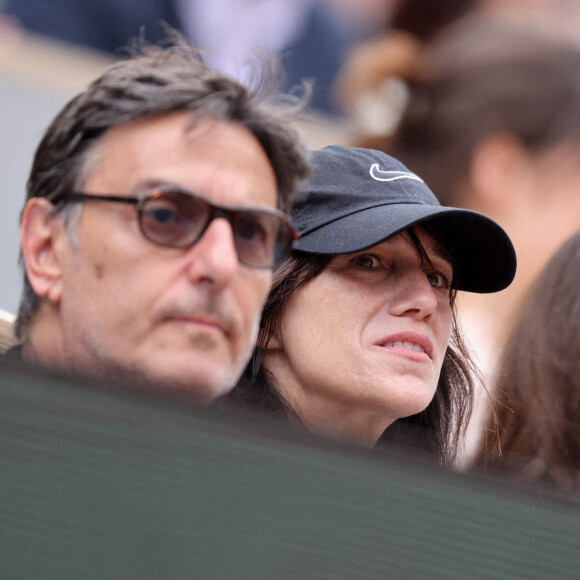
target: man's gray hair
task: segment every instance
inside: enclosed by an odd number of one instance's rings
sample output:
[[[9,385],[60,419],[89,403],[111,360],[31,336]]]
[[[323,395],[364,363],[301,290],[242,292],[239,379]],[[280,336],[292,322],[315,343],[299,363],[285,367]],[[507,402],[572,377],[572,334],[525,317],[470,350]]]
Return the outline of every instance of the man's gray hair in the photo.
[[[144,46],[131,58],[114,64],[67,104],[48,127],[36,151],[27,186],[27,198],[42,197],[51,200],[66,192],[82,190],[98,143],[107,130],[129,121],[159,114],[181,111],[192,111],[192,118],[210,117],[239,123],[251,132],[260,143],[271,163],[277,180],[279,209],[290,211],[299,183],[310,174],[307,153],[293,124],[298,108],[293,104],[276,99],[274,69],[270,65],[252,91],[236,81],[208,69],[204,64],[197,49],[176,35],[169,46]],[[24,272],[24,286],[15,327],[16,334],[21,340],[25,339],[32,318],[41,303]],[[74,221],[73,209],[60,207],[56,203],[55,212],[64,211],[65,221]]]

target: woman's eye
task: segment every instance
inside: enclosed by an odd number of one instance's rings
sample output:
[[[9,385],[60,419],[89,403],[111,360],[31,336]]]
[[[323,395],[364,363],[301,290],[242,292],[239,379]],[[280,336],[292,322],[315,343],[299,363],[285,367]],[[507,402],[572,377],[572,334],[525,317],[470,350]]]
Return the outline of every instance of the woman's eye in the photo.
[[[357,266],[366,269],[371,269],[379,267],[379,259],[375,256],[371,254],[362,254],[353,258],[352,262]]]
[[[450,288],[450,283],[448,277],[444,274],[440,272],[427,272],[427,278],[432,286],[438,288]]]

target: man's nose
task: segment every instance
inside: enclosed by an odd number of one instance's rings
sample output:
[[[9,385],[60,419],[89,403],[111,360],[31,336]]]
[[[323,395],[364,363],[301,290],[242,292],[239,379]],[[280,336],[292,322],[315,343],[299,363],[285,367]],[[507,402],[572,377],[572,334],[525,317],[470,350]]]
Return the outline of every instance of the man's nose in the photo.
[[[202,236],[188,251],[190,262],[188,269],[188,275],[193,284],[203,282],[210,284],[215,291],[223,289],[237,273],[240,266],[235,246],[232,228],[229,222],[223,218],[216,218],[211,222]]]

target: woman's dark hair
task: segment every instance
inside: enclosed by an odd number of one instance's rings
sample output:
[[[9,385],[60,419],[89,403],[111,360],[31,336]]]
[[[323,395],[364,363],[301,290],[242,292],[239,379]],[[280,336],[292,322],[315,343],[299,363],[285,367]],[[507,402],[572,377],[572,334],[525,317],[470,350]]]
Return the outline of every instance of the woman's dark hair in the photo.
[[[407,434],[419,432],[432,434],[432,444],[428,444],[445,465],[451,465],[456,457],[460,440],[471,414],[475,368],[463,343],[456,319],[454,306],[456,291],[452,289],[451,304],[453,311],[453,323],[450,344],[445,355],[435,396],[429,405],[423,412],[398,421],[390,427],[394,434],[384,438],[396,444],[404,446],[411,442]],[[285,417],[290,415],[299,418],[289,402],[276,386],[275,379],[262,362],[267,345],[278,329],[284,309],[291,295],[321,273],[334,256],[293,252],[292,256],[274,273],[273,285],[263,311],[258,342],[251,359],[240,380],[229,396],[229,400],[239,406],[262,411],[272,416]],[[417,249],[422,262],[429,263],[429,257],[413,230],[407,230]],[[431,235],[437,239],[437,233],[430,228],[422,227]],[[425,447],[422,436],[420,446]]]
[[[487,470],[515,476],[523,480],[551,485],[563,490],[580,490],[580,232],[562,246],[542,272],[533,287],[504,350],[497,379],[495,412],[498,428],[495,421],[487,427],[484,440],[478,453],[476,463]]]

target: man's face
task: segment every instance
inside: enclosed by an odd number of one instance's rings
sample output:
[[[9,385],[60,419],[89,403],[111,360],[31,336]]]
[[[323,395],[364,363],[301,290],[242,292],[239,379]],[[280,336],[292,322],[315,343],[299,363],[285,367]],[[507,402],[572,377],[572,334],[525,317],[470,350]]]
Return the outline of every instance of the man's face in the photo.
[[[61,292],[58,297],[65,369],[123,377],[143,378],[211,400],[227,392],[241,373],[253,348],[261,309],[271,284],[271,270],[250,268],[238,262],[231,226],[225,219],[214,219],[198,243],[186,249],[160,247],[145,239],[139,230],[136,207],[118,203],[84,201],[76,233],[78,244],[68,238],[62,256]],[[277,187],[275,175],[266,155],[256,139],[247,129],[233,123],[205,119],[192,128],[190,113],[175,113],[124,124],[108,131],[96,151],[96,160],[85,184],[84,192],[99,195],[111,194],[135,196],[160,185],[174,186],[195,192],[218,204],[274,209],[277,204]]]

